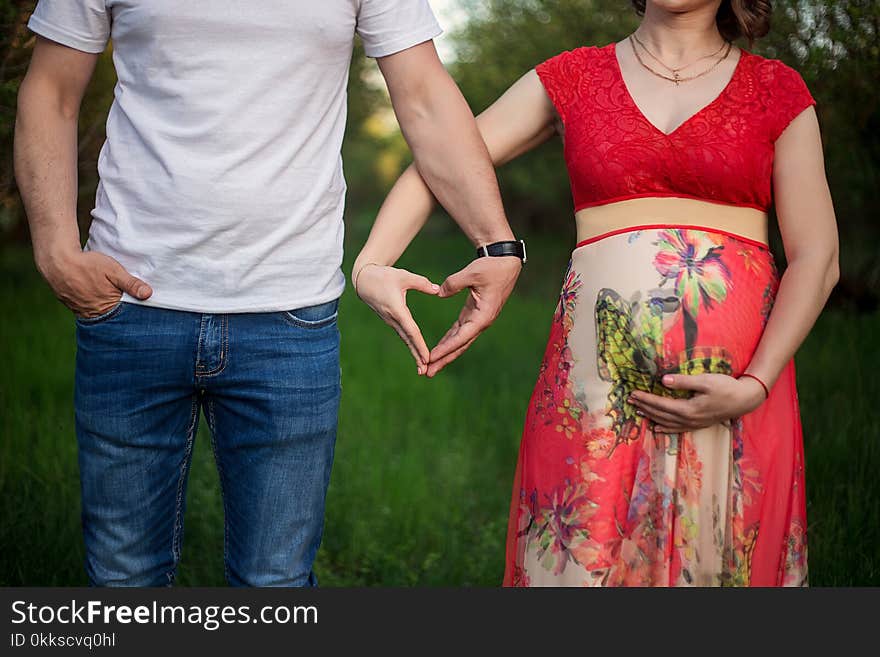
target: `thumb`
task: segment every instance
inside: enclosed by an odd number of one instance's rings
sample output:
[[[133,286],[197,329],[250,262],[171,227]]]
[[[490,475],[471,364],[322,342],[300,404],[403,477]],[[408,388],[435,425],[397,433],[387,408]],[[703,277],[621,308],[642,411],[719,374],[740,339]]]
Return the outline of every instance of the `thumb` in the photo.
[[[464,270],[463,270],[449,276],[440,287],[439,294],[440,297],[446,297],[453,296],[465,288],[469,287],[468,277]]]
[[[137,299],[144,300],[148,298],[152,295],[152,289],[147,283],[127,272],[122,265],[117,262],[107,276],[111,283],[124,292]]]
[[[436,295],[440,290],[440,286],[432,282],[427,278],[423,276],[408,272],[407,271],[403,281],[407,290],[414,290],[431,295]]]

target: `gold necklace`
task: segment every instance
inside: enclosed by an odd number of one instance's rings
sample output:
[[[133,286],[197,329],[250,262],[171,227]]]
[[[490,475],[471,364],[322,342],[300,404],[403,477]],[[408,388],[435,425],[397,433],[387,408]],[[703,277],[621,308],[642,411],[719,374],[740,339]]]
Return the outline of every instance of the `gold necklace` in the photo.
[[[715,51],[707,55],[705,55],[685,65],[673,68],[668,65],[652,52],[642,40],[638,37],[637,33],[633,33],[632,36],[641,48],[655,61],[674,75],[685,69],[686,69],[703,60],[711,58],[716,56],[728,45],[728,41],[724,40],[719,48]]]
[[[699,73],[688,77],[682,77],[675,73],[671,77],[655,70],[646,64],[638,52],[635,42],[630,34],[629,40],[633,50],[634,55],[640,65],[654,75],[665,80],[672,82],[677,86],[681,83],[690,81],[704,76],[712,71],[723,61],[729,56],[732,48],[732,43],[728,41],[727,47],[723,55],[716,60],[710,67]]]

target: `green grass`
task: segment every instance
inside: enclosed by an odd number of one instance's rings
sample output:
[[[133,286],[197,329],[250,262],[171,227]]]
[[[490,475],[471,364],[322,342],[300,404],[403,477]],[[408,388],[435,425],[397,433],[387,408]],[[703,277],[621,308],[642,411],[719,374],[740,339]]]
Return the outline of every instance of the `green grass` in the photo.
[[[531,240],[531,259],[514,296],[495,325],[467,354],[432,382],[416,377],[414,364],[396,336],[347,290],[341,308],[343,396],[337,454],[328,501],[326,534],[316,567],[322,585],[498,585],[503,567],[503,544],[512,477],[523,417],[543,351],[570,242]],[[72,395],[74,327],[68,312],[56,302],[39,278],[25,248],[0,250],[0,357],[4,370],[0,385],[0,585],[84,585]],[[812,585],[880,585],[880,422],[880,350],[875,346],[880,327],[880,314],[858,315],[826,311],[798,358],[798,376],[807,447],[811,575]],[[178,581],[183,585],[222,585],[222,507],[205,423],[197,438],[189,489],[185,539]],[[470,250],[464,240],[436,232],[420,237],[402,264],[440,280],[467,260]],[[432,344],[459,312],[460,300],[437,301],[413,297],[412,308]],[[351,255],[364,236],[351,238]]]

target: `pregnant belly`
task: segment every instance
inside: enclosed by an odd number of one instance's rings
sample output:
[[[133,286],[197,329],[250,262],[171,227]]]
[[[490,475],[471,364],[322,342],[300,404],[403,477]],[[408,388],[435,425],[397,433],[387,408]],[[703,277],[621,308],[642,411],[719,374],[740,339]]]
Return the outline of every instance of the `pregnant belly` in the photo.
[[[747,366],[759,342],[777,289],[777,275],[771,252],[760,243],[713,229],[671,225],[645,228],[639,224],[587,241],[574,250],[562,293],[558,312],[564,315],[571,370],[576,394],[587,408],[594,409],[606,404],[609,384],[623,396],[635,388],[666,395],[673,394],[659,383],[665,373],[739,375]]]

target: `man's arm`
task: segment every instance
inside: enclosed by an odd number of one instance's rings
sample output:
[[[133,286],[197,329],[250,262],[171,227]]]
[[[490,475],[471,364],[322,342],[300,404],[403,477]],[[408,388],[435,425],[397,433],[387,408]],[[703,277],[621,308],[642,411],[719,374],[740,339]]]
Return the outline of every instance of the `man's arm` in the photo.
[[[398,333],[410,349],[422,375],[428,370],[430,351],[406,304],[407,291],[414,290],[429,294],[438,294],[440,290],[424,277],[393,267],[406,248],[426,223],[436,204],[434,196],[423,180],[415,166],[411,165],[399,178],[380,209],[366,243],[354,263],[352,273],[358,296]],[[533,69],[520,79],[475,120],[494,166],[498,167],[543,143],[555,134],[556,112],[536,73]],[[456,275],[447,280],[447,289],[455,290]],[[483,262],[477,261],[468,267],[482,266]]]
[[[60,300],[78,315],[86,317],[99,315],[117,304],[123,290],[137,298],[146,299],[152,292],[148,285],[127,273],[117,261],[102,254],[82,251],[76,216],[77,194],[77,127],[80,104],[96,63],[97,55],[83,52],[38,37],[30,65],[19,92],[15,134],[14,154],[16,179],[28,218],[36,265]]]
[[[447,210],[475,246],[514,239],[503,208],[492,163],[473,116],[459,89],[440,61],[433,44],[429,41],[377,61],[386,80],[394,109],[404,135],[413,153],[416,167],[436,198]],[[456,276],[457,290],[470,287],[469,298],[458,320],[430,354],[431,365],[427,372],[430,377],[465,350],[474,339],[494,321],[513,288],[522,266],[515,257],[484,258]]]

